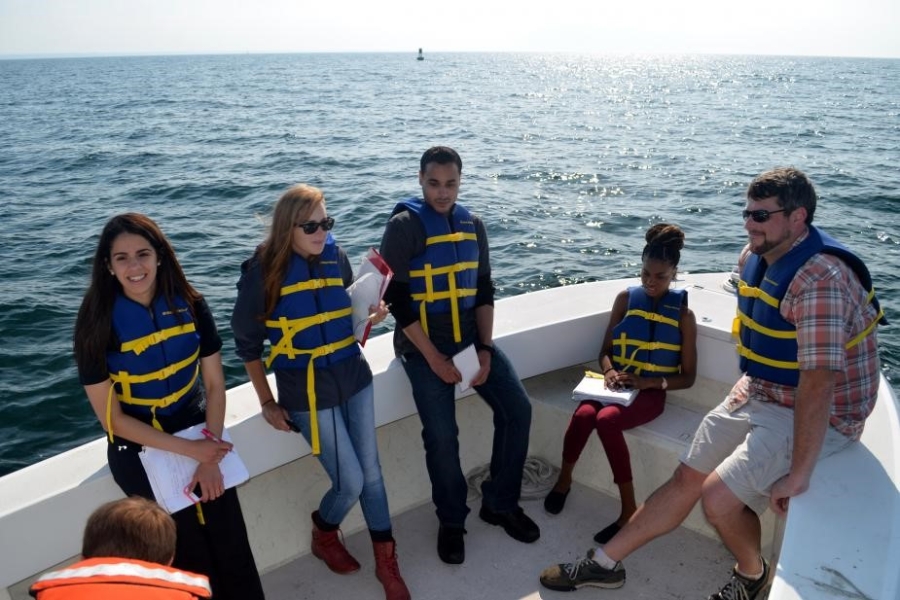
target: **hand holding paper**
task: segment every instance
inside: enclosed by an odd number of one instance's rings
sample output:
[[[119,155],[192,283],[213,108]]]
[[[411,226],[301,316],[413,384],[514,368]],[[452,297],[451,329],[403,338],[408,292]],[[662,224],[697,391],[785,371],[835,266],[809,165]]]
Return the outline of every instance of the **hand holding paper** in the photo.
[[[480,370],[481,366],[474,345],[470,345],[452,357],[453,363],[462,376],[461,380],[457,385],[457,392],[463,392],[471,388],[471,382]]]
[[[347,290],[351,299],[353,328],[356,339],[364,346],[373,324],[372,312],[378,315],[383,305],[382,300],[383,295],[393,275],[391,269],[376,250],[372,247],[364,258],[355,281]]]
[[[372,325],[377,325],[385,319],[389,313],[389,305],[382,300],[377,306],[369,306],[370,313],[367,318]]]
[[[630,389],[622,391],[614,391],[606,387],[606,383],[603,375],[592,371],[586,371],[584,377],[573,391],[572,397],[574,401],[591,400],[595,400],[607,404],[620,404],[624,406],[629,406],[637,394],[637,390]]]

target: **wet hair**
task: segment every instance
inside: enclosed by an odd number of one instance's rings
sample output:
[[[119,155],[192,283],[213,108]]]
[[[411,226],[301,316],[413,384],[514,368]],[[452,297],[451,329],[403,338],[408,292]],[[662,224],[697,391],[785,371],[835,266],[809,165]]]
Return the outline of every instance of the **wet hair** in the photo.
[[[817,196],[814,186],[808,177],[801,171],[792,167],[779,167],[763,173],[754,178],[748,186],[747,195],[748,199],[758,201],[771,197],[776,197],[780,208],[784,209],[786,214],[789,214],[798,208],[805,208],[807,215],[805,222],[809,226],[812,222],[817,202]]]
[[[90,515],[84,531],[81,553],[85,559],[100,557],[116,557],[146,561],[166,565],[170,564],[174,556],[176,548],[176,526],[171,516],[155,502],[136,496],[103,504]]]
[[[435,146],[425,151],[420,160],[420,173],[424,173],[429,163],[436,163],[441,165],[455,163],[460,173],[462,173],[462,162],[461,158],[457,152],[451,148],[444,146]]]
[[[122,292],[122,286],[114,274],[110,273],[111,248],[117,237],[125,233],[139,235],[148,241],[155,251],[159,264],[156,274],[156,296],[163,296],[170,309],[174,309],[174,300],[176,296],[182,297],[193,314],[193,305],[202,297],[188,282],[177,259],[173,248],[157,224],[148,216],[137,213],[126,213],[112,217],[103,228],[93,257],[90,283],[79,310],[74,330],[73,343],[75,358],[79,368],[89,371],[99,364],[106,364],[106,352],[115,344],[115,337],[112,327],[112,314],[116,296]]]
[[[680,251],[684,246],[684,233],[678,226],[664,223],[658,223],[649,228],[645,236],[646,243],[642,255],[642,260],[653,259],[663,261],[669,264],[676,269],[680,259]]]
[[[319,189],[305,184],[296,184],[283,193],[276,203],[274,208],[268,236],[258,249],[257,253],[263,272],[263,285],[265,293],[265,313],[260,318],[266,318],[272,314],[280,297],[281,287],[290,265],[290,260],[293,253],[292,239],[296,224],[306,222],[318,205],[325,205],[324,193]]]

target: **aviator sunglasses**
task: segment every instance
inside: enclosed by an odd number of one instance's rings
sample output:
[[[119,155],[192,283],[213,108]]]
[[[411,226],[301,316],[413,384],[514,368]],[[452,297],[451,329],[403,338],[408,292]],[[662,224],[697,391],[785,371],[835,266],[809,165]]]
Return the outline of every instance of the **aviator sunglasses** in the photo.
[[[757,223],[763,223],[768,221],[773,214],[783,212],[787,209],[782,209],[770,211],[763,209],[758,210],[742,210],[742,216],[745,221],[750,218]]]
[[[296,224],[296,227],[301,228],[305,234],[312,235],[321,227],[323,231],[329,231],[334,228],[335,218],[329,217],[318,222],[314,221]]]

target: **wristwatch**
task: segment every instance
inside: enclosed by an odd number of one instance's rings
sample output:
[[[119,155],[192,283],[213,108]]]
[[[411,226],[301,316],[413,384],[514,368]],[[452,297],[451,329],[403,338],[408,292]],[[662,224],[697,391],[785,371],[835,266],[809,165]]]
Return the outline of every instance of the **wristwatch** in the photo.
[[[668,383],[666,378],[664,377],[663,376],[661,384],[661,388],[662,390],[666,390],[668,386]]]
[[[495,350],[493,346],[479,342],[475,343],[476,350],[484,350],[488,352],[492,357],[495,355]]]

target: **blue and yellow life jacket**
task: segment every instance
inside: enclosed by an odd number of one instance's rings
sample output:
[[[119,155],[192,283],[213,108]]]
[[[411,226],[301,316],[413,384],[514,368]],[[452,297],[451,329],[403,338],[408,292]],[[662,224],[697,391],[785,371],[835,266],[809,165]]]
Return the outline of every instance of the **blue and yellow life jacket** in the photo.
[[[733,333],[738,341],[737,347],[740,358],[740,368],[749,375],[785,385],[796,386],[799,381],[799,364],[797,360],[797,334],[795,326],[783,318],[780,312],[780,305],[795,274],[811,257],[820,252],[836,256],[851,267],[868,293],[868,300],[875,308],[877,316],[862,332],[847,343],[846,348],[852,348],[869,335],[884,316],[876,297],[869,272],[860,258],[820,229],[810,225],[808,237],[769,266],[760,255],[751,254],[744,265],[738,287],[738,314],[733,323]]]
[[[115,350],[107,352],[107,365],[114,389],[125,413],[145,421],[149,420],[156,429],[162,429],[156,415],[173,415],[194,397],[192,391],[197,384],[200,366],[199,357],[200,339],[189,307],[182,298],[176,296],[172,310],[163,296],[157,296],[148,308],[119,293],[114,302],[112,314],[112,328],[120,345]],[[107,420],[109,438],[112,442],[111,403],[112,388],[107,405]]]
[[[310,410],[312,448],[313,454],[319,454],[319,443],[316,413],[315,367],[324,368],[361,353],[353,334],[351,301],[344,285],[338,260],[339,255],[335,241],[329,232],[324,249],[317,263],[312,265],[298,254],[292,254],[288,271],[280,291],[280,297],[271,315],[265,322],[271,347],[265,366],[277,369],[307,369],[307,393]]]
[[[654,308],[653,300],[641,286],[628,288],[628,306],[624,319],[613,328],[611,359],[616,369],[622,371],[628,371],[648,377],[658,377],[680,372],[682,340],[680,325],[681,309],[687,302],[687,290],[669,290]]]
[[[474,309],[478,277],[479,253],[476,232],[472,217],[468,211],[459,204],[455,205],[449,217],[439,214],[421,199],[411,199],[397,204],[392,215],[407,209],[421,221],[426,233],[425,252],[410,259],[409,282],[413,309],[419,312],[421,327],[428,334],[427,315],[451,314],[454,340],[461,343],[460,311]]]

